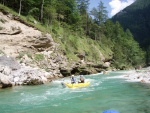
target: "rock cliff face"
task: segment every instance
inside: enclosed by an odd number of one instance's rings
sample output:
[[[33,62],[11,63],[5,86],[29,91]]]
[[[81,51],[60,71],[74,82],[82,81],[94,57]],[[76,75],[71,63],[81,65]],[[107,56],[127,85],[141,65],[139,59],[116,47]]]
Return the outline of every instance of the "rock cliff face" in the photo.
[[[14,58],[5,56],[4,56],[0,57],[0,59],[0,87],[3,88],[15,85],[33,85],[42,84],[48,82],[48,80],[52,79],[54,77],[52,76],[47,72],[45,72],[45,71],[38,68],[34,68],[32,67],[19,64]]]
[[[84,62],[85,54],[78,53],[78,57],[82,60],[81,61],[69,63],[69,62],[64,54],[62,50],[58,49],[59,45],[53,41],[53,39],[50,34],[43,34],[43,33],[32,26],[26,23],[17,17],[5,12],[0,12],[0,86],[1,88],[10,87],[16,85],[31,85],[42,84],[50,81],[57,78],[69,76],[72,74],[88,74],[100,72],[109,67],[110,63],[106,63],[99,65],[95,65],[91,62]]]

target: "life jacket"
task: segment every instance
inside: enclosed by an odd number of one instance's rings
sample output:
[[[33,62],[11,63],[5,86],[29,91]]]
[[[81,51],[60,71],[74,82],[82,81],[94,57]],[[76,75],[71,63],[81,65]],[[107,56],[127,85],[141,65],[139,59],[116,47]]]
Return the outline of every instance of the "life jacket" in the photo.
[[[74,77],[71,77],[71,82],[73,83],[77,82],[76,81]]]
[[[80,79],[81,82],[85,82],[83,81],[85,80],[83,76],[81,76]]]

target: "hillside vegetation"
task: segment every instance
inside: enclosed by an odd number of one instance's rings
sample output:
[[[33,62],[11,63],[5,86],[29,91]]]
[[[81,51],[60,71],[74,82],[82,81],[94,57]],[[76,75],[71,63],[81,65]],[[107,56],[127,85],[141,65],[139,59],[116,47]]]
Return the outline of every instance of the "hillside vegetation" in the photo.
[[[150,0],[136,0],[133,4],[129,6],[114,16],[112,19],[114,22],[119,21],[121,25],[122,25],[124,29],[130,29],[131,33],[132,32],[135,39],[146,52],[147,53],[146,58],[146,63],[149,64],[150,64],[150,17],[149,13],[150,9]]]
[[[85,62],[92,62],[96,64],[102,64],[106,62],[110,62],[109,68],[125,69],[144,64],[145,60],[145,55],[137,42],[135,41],[133,36],[129,30],[124,31],[122,27],[118,22],[114,23],[110,20],[107,20],[107,12],[104,7],[102,2],[98,3],[101,10],[97,10],[100,8],[93,8],[90,14],[88,11],[89,0],[62,0],[64,1],[56,0],[24,0],[6,1],[0,0],[0,11],[4,10],[7,12],[11,13],[17,17],[19,17],[25,23],[37,28],[44,33],[50,33],[55,41],[59,44],[58,51],[62,52],[68,59],[70,63],[81,60],[83,56]],[[0,17],[0,21],[2,22],[4,21],[2,17]],[[4,29],[0,25],[1,30]],[[91,15],[95,16],[92,19]],[[15,13],[14,11],[19,12]]]

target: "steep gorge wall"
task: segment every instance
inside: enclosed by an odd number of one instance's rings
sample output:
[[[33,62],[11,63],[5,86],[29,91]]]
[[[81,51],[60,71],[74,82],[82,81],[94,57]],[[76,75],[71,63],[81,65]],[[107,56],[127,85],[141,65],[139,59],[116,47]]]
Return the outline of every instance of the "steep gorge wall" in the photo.
[[[97,73],[109,68],[110,65],[111,64],[107,62],[102,64],[98,64],[96,65],[91,62],[84,61],[83,58],[87,56],[79,54],[77,56],[82,59],[77,62],[73,61],[69,62],[67,58],[64,54],[62,50],[58,48],[59,44],[55,43],[53,39],[50,34],[44,34],[31,25],[26,23],[18,17],[16,17],[13,15],[9,13],[4,12],[0,12],[0,60],[0,73],[0,83],[2,88],[11,86],[16,85],[26,85],[42,84],[50,81],[57,78],[69,76],[72,74],[86,74]],[[11,64],[9,62],[13,60],[15,60],[20,68],[14,69],[12,68],[15,67],[13,63]],[[6,61],[5,63],[2,61]]]

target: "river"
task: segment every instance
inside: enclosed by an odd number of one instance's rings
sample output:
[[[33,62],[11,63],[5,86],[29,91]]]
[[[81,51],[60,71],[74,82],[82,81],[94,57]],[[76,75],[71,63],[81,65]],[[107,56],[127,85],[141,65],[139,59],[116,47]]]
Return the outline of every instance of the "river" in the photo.
[[[105,110],[106,110],[110,109],[119,111],[121,113],[150,113],[150,84],[144,84],[136,82],[130,82],[123,79],[120,76],[128,72],[124,71],[119,71],[117,72],[112,72],[106,75],[102,74],[98,74],[85,76],[86,80],[91,82],[90,86],[81,88],[71,89],[62,87],[61,83],[62,81],[63,80],[68,82],[69,78],[62,79],[56,80],[50,83],[44,85],[32,86],[17,86],[12,88],[2,89],[0,91],[0,113],[101,113]]]

